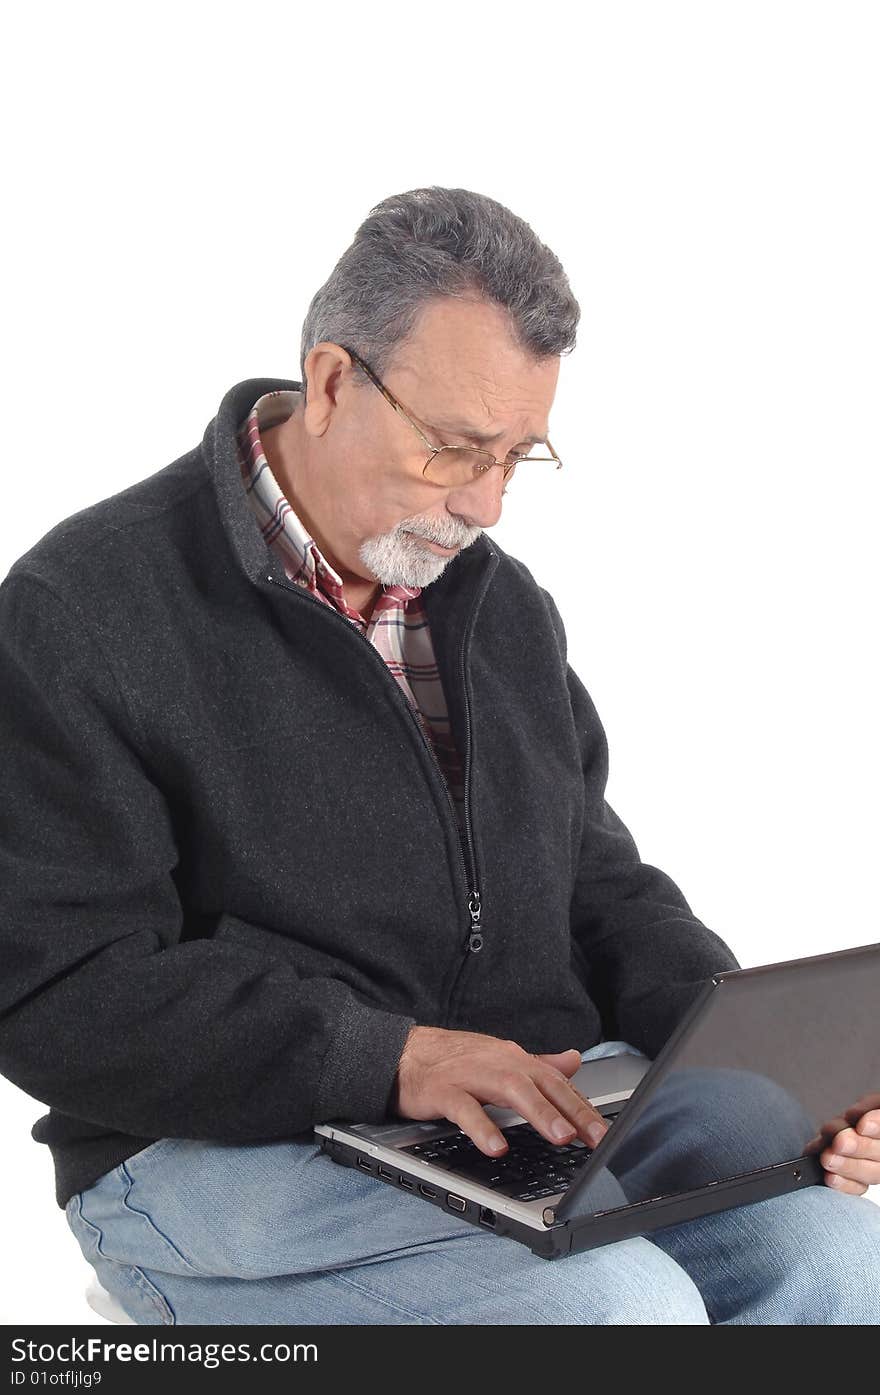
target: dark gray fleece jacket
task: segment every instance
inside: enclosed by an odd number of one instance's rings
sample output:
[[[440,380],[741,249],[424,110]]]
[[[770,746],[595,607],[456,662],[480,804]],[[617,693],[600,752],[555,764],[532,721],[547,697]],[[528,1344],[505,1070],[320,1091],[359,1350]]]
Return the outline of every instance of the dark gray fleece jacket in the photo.
[[[413,1023],[477,1031],[515,1040],[531,1052],[554,1052],[620,1036],[654,1057],[711,973],[739,966],[727,945],[696,918],[671,878],[641,861],[632,836],[604,798],[608,769],[607,740],[590,695],[567,663],[565,633],[557,606],[524,565],[484,534],[422,592],[466,783],[466,834],[462,842],[442,772],[406,697],[374,646],[341,614],[285,580],[244,497],[234,432],[260,394],[298,382],[251,378],[227,391],[199,446],[150,477],[58,524],[15,562],[0,586],[0,746],[3,761],[0,848],[0,1072],[49,1108],[31,1132],[53,1152],[58,1205],[150,1142],[168,1136],[238,1142],[292,1138],[331,1118],[378,1120],[385,1116],[403,1043]]]

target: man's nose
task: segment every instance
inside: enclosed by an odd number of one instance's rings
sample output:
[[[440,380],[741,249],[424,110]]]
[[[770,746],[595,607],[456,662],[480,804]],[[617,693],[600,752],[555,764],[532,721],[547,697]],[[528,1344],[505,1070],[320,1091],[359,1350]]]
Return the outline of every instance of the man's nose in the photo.
[[[501,466],[493,465],[466,485],[458,486],[450,490],[446,503],[447,511],[470,520],[473,525],[484,528],[493,526],[500,518],[502,510],[502,494],[504,487],[504,472]]]

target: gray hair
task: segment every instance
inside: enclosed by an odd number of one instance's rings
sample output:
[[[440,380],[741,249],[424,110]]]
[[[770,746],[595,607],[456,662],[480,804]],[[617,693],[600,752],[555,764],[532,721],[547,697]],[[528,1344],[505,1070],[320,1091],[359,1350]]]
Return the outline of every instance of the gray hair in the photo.
[[[301,346],[301,382],[306,388],[305,359],[313,346],[324,340],[355,350],[381,378],[412,331],[424,304],[439,296],[488,299],[508,311],[512,337],[537,359],[572,351],[580,310],[560,261],[524,220],[493,199],[465,189],[430,186],[390,196],[374,207],[312,300],[303,324]]]

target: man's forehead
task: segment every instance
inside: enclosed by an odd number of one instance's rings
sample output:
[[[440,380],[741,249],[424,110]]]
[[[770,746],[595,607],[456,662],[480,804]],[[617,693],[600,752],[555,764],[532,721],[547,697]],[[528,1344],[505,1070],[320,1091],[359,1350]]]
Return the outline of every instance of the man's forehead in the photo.
[[[547,436],[546,414],[553,400],[547,401],[546,384],[536,382],[529,371],[509,382],[498,381],[459,363],[447,370],[440,361],[440,355],[429,369],[419,355],[415,361],[396,363],[396,378],[424,421],[446,432],[489,446],[509,433],[509,428],[497,428],[497,422],[487,420],[487,410],[496,417],[510,410],[509,397],[517,399],[517,414],[531,419],[526,426],[533,428],[521,437],[522,442],[541,443]],[[500,391],[501,399],[492,413],[492,386]],[[467,409],[473,402],[473,412]]]
[[[472,423],[457,421],[450,421],[444,418],[437,418],[433,423],[444,432],[465,437],[483,444],[491,444],[501,439],[508,433],[504,429],[490,434],[476,430]],[[523,442],[537,443],[546,440],[546,431],[543,435],[531,433],[522,437]]]

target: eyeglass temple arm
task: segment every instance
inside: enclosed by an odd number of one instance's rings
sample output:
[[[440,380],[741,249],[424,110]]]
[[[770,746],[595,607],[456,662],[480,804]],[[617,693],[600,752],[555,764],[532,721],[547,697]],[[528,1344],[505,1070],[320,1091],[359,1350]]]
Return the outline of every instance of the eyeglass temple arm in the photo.
[[[406,413],[369,367],[352,350],[348,349],[349,355],[367,375],[389,404],[417,433],[423,442],[434,455],[440,450],[430,442],[417,425]]]

